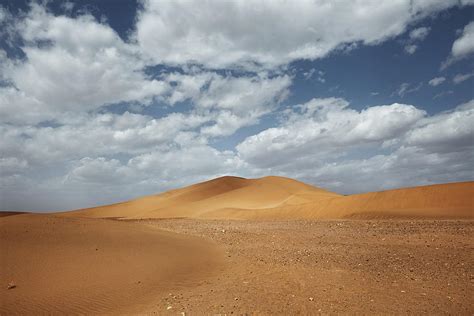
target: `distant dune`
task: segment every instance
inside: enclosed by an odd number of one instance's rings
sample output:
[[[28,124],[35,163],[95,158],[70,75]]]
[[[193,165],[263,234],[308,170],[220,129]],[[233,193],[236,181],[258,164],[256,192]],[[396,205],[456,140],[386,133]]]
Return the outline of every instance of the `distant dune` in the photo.
[[[326,219],[359,218],[363,219],[384,218],[474,218],[474,182],[453,183],[415,187],[345,196],[325,190],[288,178],[271,176],[257,179],[249,179],[227,176],[156,195],[148,196],[126,202],[92,208],[60,213],[63,216],[102,218],[110,217],[128,219],[155,218],[181,218],[240,219]]]

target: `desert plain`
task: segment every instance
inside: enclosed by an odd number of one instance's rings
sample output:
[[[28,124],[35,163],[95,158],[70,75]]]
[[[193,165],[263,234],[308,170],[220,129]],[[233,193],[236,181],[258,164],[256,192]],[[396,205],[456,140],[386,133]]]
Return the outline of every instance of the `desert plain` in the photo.
[[[474,182],[443,184],[344,196],[291,179],[279,177],[252,179],[223,177],[187,187],[112,205],[49,214],[2,212],[0,219],[0,314],[134,314],[205,315],[378,314],[448,314],[472,315],[474,311],[474,254],[473,250],[474,216]]]

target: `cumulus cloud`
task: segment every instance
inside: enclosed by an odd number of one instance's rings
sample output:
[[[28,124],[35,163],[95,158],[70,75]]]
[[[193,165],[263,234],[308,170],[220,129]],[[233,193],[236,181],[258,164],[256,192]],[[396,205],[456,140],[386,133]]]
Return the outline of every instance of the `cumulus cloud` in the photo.
[[[452,64],[462,59],[466,58],[474,53],[474,21],[465,26],[462,33],[460,37],[456,39],[452,46],[451,53],[447,60],[441,65],[441,69],[445,69]]]
[[[203,129],[207,134],[214,136],[229,135],[241,127],[256,123],[261,116],[267,113],[286,98],[291,81],[290,77],[286,75],[269,77],[264,74],[235,77],[220,75],[214,72],[196,71],[188,68],[188,73],[169,73],[156,79],[149,78],[144,71],[145,64],[137,47],[122,40],[108,25],[100,23],[89,15],[81,15],[75,18],[51,15],[43,6],[32,4],[29,13],[17,22],[15,28],[24,43],[21,47],[26,59],[11,60],[7,58],[0,65],[0,69],[9,85],[0,87],[0,121],[12,124],[35,124],[45,121],[60,121],[71,115],[98,110],[115,103],[126,102],[148,105],[156,98],[171,105],[188,100],[194,103],[201,116],[207,113],[216,123]]]
[[[13,57],[0,48],[0,209],[30,209],[41,210],[64,209],[109,203],[188,184],[225,174],[236,174],[249,177],[276,174],[286,175],[343,192],[370,190],[405,185],[464,179],[468,176],[472,165],[472,102],[432,117],[413,105],[396,103],[356,110],[343,98],[317,98],[305,103],[284,109],[295,76],[284,66],[295,60],[322,58],[333,52],[350,50],[360,45],[375,45],[401,34],[425,17],[455,5],[466,5],[467,1],[413,1],[353,2],[301,1],[297,2],[179,1],[146,1],[138,14],[135,32],[129,39],[123,39],[108,25],[87,14],[73,17],[53,14],[40,5],[33,3],[28,11],[14,18],[0,6],[0,34],[8,46],[15,43],[25,56]],[[215,141],[234,134],[240,128],[256,124],[268,114],[280,117],[275,126],[240,140],[239,145],[228,150],[213,148]],[[430,29],[419,27],[408,33],[413,45],[425,38]],[[325,83],[325,73],[314,68],[304,73],[303,77]],[[422,87],[404,82],[394,94],[402,97]],[[164,69],[160,74],[147,68],[158,65]],[[431,79],[430,85],[441,84],[440,77]],[[466,75],[460,75],[454,82],[466,81]]]
[[[80,159],[67,174],[65,184],[94,184],[120,186],[131,183],[150,186],[157,185],[161,188],[202,180],[209,176],[218,176],[232,170],[237,172],[243,163],[230,151],[219,151],[207,145],[196,143],[188,146],[162,149],[157,149],[150,152],[135,156],[123,162],[116,159],[109,159],[102,157]]]
[[[443,83],[446,79],[445,77],[436,77],[432,79],[428,82],[429,84],[429,85],[433,86],[437,86]]]
[[[474,100],[461,105],[450,111],[438,114],[420,121],[416,128],[407,132],[404,142],[408,145],[420,147],[438,152],[445,151],[453,152],[454,151],[461,151],[474,146],[474,126],[472,123],[474,119]]]
[[[412,1],[408,0],[396,1],[350,1],[330,2],[322,0],[312,1],[232,1],[156,1],[144,1],[143,9],[138,15],[135,37],[140,47],[152,63],[162,63],[176,65],[188,63],[201,64],[211,68],[241,67],[250,68],[257,66],[272,67],[283,65],[298,59],[315,59],[324,57],[334,50],[351,48],[359,44],[374,45],[404,33],[409,24],[453,6],[466,4],[454,0],[444,1]],[[425,36],[426,29],[421,28],[412,35],[417,38]]]
[[[200,72],[191,74],[172,73],[165,76],[165,81],[174,86],[174,91],[166,98],[170,104],[191,100],[195,106],[194,113],[210,118],[215,123],[208,126],[203,127],[201,131],[204,135],[213,136],[227,136],[232,134],[239,128],[257,123],[260,117],[274,110],[288,96],[291,83],[291,77],[287,75],[276,76],[271,78],[264,75],[258,76],[225,76],[212,72]]]
[[[135,48],[123,42],[117,34],[108,26],[97,22],[92,16],[84,15],[74,18],[63,16],[54,16],[46,11],[44,7],[33,3],[26,17],[17,23],[16,28],[24,43],[21,48],[25,55],[24,59],[10,61],[2,67],[11,86],[2,88],[1,94],[2,102],[0,106],[1,120],[10,123],[37,123],[43,120],[56,119],[66,112],[78,112],[98,109],[105,105],[125,101],[147,103],[155,96],[159,96],[168,90],[163,82],[147,79],[141,70],[144,65],[138,57]]]
[[[327,99],[315,99],[286,114],[288,118],[281,126],[268,129],[249,137],[237,146],[239,156],[250,164],[268,172],[292,176],[342,192],[377,190],[412,184],[444,182],[470,178],[474,175],[470,166],[474,160],[472,152],[474,148],[473,131],[470,123],[474,114],[474,100],[461,105],[450,111],[431,116],[411,105],[399,104],[372,107],[359,112],[348,107],[348,102],[342,99],[331,98]]]
[[[272,79],[252,78],[221,78],[210,83],[209,89],[200,96],[196,103],[200,110],[204,110],[217,111],[216,124],[203,129],[202,132],[212,136],[225,135],[229,135],[239,128],[246,125],[255,124],[262,115],[266,114],[275,109],[278,104],[286,98],[289,92],[288,88],[291,82],[289,76],[283,76]]]
[[[116,159],[112,159],[108,160],[104,157],[92,158],[87,157],[79,160],[77,164],[66,176],[65,183],[70,182],[78,182],[82,184],[98,184],[102,185],[107,183],[109,184],[115,185],[130,181],[130,176],[132,177],[135,175],[129,171],[126,167],[121,165],[120,161]]]
[[[363,144],[374,143],[380,143],[395,138],[419,119],[424,116],[425,112],[417,109],[413,106],[395,103],[391,105],[375,106],[359,112],[349,108],[349,104],[346,100],[338,98],[327,98],[325,99],[314,99],[304,104],[298,106],[296,111],[292,110],[286,113],[286,123],[279,127],[268,129],[246,139],[236,147],[242,158],[263,167],[285,163],[293,164],[292,156],[300,159],[305,156],[321,156],[332,155],[339,156],[341,148],[347,148],[353,145],[359,146]]]
[[[176,187],[224,174],[237,174],[250,177],[268,174],[278,174],[297,178],[344,193],[389,188],[404,185],[460,180],[471,177],[473,131],[470,123],[474,114],[474,100],[459,106],[451,111],[431,116],[411,105],[403,104],[380,105],[358,111],[351,108],[349,102],[340,98],[314,99],[284,111],[279,125],[248,137],[236,147],[236,151],[214,149],[199,130],[209,119],[195,114],[174,113],[159,119],[139,114],[92,114],[82,117],[71,117],[66,125],[58,126],[39,126],[26,128],[3,126],[0,132],[0,158],[2,208],[7,209],[13,205],[19,208],[63,209],[112,202]],[[47,196],[56,196],[59,191],[62,197],[55,199],[43,199]]]
[[[108,113],[104,114],[76,116],[68,120],[65,125],[55,126],[31,126],[27,128],[5,125],[0,127],[2,133],[0,145],[2,156],[9,157],[25,157],[31,165],[43,166],[53,161],[64,161],[78,159],[85,157],[94,157],[106,155],[116,155],[121,153],[138,154],[146,152],[156,148],[174,146],[183,146],[193,142],[197,143],[202,142],[194,130],[210,119],[193,114],[173,113],[161,118],[156,118],[127,112],[121,115]]]

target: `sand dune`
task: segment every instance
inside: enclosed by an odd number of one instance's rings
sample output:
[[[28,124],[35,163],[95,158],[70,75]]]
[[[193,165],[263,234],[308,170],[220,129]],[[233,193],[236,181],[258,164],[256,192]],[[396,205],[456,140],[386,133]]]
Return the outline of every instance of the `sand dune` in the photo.
[[[118,204],[47,215],[9,213],[0,218],[0,280],[4,287],[0,300],[0,314],[178,314],[182,312],[200,314],[260,313],[265,314],[314,314],[316,310],[328,313],[437,313],[472,314],[472,305],[468,300],[469,243],[472,230],[472,221],[414,221],[372,220],[384,218],[457,219],[474,217],[474,182],[444,184],[344,196],[291,179],[279,177],[252,179],[224,177],[183,188]],[[11,280],[16,288],[6,289]],[[107,218],[129,219],[124,222]],[[370,220],[338,220],[353,218]],[[337,219],[320,221],[314,219]]]
[[[220,262],[221,254],[211,243],[186,236],[165,232],[136,223],[94,219],[63,218],[41,215],[18,215],[0,218],[0,278],[3,287],[0,302],[0,315],[6,315],[14,313],[35,315],[47,313],[68,314],[93,314],[107,312],[133,313],[138,312],[155,300],[157,296],[178,287],[191,286],[207,277]],[[13,280],[16,287],[7,291],[7,284]]]
[[[474,217],[474,182],[453,183],[401,189],[345,196],[318,188],[289,178],[271,176],[257,179],[247,179],[227,176],[156,195],[148,196],[127,202],[63,213],[64,216],[105,218],[110,217],[118,217],[126,219],[149,218],[177,218],[181,217],[194,218],[229,219],[297,219],[384,218],[396,217],[409,218],[467,218]]]

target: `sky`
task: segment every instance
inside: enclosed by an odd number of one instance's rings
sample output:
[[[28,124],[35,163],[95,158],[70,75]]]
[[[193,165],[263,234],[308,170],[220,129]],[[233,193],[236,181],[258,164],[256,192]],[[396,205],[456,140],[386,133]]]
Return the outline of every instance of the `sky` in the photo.
[[[347,194],[440,183],[474,180],[474,0],[444,0],[338,1],[316,0],[287,1],[241,0],[43,1],[0,0],[0,209],[40,211],[74,209],[122,201],[226,175],[254,178],[269,175],[286,176],[337,192]]]

